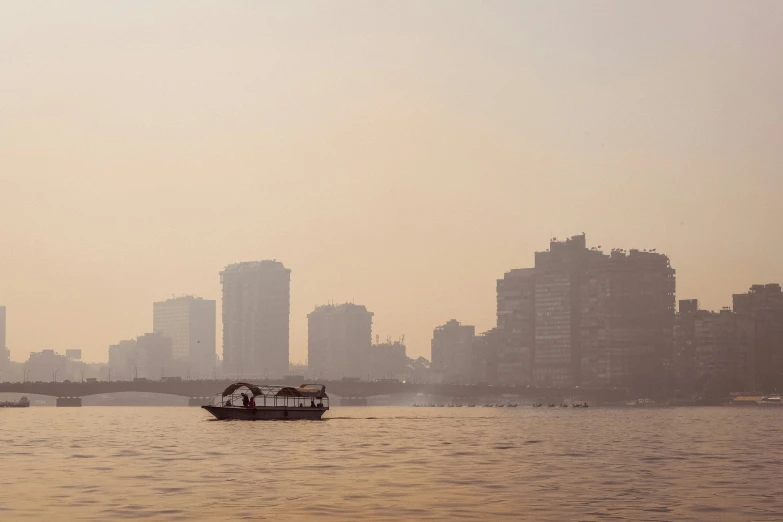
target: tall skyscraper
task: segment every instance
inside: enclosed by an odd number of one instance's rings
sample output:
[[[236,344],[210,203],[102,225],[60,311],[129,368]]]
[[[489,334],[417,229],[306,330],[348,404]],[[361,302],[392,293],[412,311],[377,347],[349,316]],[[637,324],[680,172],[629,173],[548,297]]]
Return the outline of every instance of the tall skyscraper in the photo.
[[[328,305],[316,307],[308,316],[308,369],[319,379],[335,379],[345,377],[360,378],[365,376],[369,370],[368,366],[372,341],[372,318],[374,314],[368,311],[365,306],[348,303],[337,305]]]
[[[172,342],[172,359],[184,365],[192,377],[211,377],[216,363],[216,301],[189,296],[186,296],[153,303],[153,331],[171,338]]]
[[[290,279],[290,271],[280,262],[273,260],[246,262],[229,265],[220,273],[223,290],[223,370],[226,374],[253,377],[282,377],[288,373],[289,357]]]
[[[514,368],[524,368],[520,358],[523,353],[530,353],[530,380],[535,384],[567,387],[583,384],[601,386],[627,384],[648,369],[672,358],[672,336],[674,321],[674,272],[666,256],[652,252],[614,250],[608,255],[597,248],[587,249],[584,234],[561,241],[551,240],[549,250],[535,253],[535,268],[511,270],[497,283],[498,301],[497,322],[505,348],[497,352],[498,369],[502,368],[502,353],[510,357],[503,380],[511,379]]]
[[[463,325],[458,321],[453,319],[434,329],[431,345],[432,371],[442,376],[444,382],[454,382],[467,383],[474,380],[473,355],[474,349],[475,327],[470,325]]]

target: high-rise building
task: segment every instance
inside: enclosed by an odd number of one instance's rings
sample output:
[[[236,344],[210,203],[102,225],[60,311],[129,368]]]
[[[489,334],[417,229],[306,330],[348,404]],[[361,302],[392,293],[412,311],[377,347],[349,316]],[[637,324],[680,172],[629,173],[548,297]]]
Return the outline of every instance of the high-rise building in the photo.
[[[212,376],[216,362],[216,300],[205,300],[199,297],[185,296],[153,303],[153,331],[162,334],[172,339],[172,359],[186,368],[188,374],[193,378]]]
[[[536,385],[567,386],[577,385],[581,382],[582,356],[582,314],[588,311],[582,306],[581,297],[582,286],[588,267],[604,256],[600,251],[587,249],[585,235],[578,235],[563,241],[551,240],[549,250],[535,253],[535,281],[534,285],[535,313],[535,346],[533,352],[533,379]]]
[[[506,364],[504,380],[523,382],[523,378],[512,375],[515,367],[529,372],[530,381],[538,385],[564,387],[579,385],[602,386],[628,384],[649,369],[671,359],[674,316],[674,272],[666,256],[652,252],[613,250],[609,256],[597,248],[587,249],[584,234],[561,241],[551,240],[549,250],[535,253],[535,268],[509,271],[497,284],[498,299],[497,326],[504,334],[501,344],[506,347],[497,356],[498,369],[502,368],[504,356],[515,363]],[[530,364],[522,364],[523,353],[529,354]]]
[[[632,250],[628,253],[615,249],[610,255],[593,258],[583,279],[580,298],[581,314],[581,329],[582,373],[580,377],[581,384],[603,386],[640,384],[654,377],[653,373],[670,367],[673,357],[673,334],[675,314],[675,272],[671,267],[668,257],[660,253]]]
[[[278,261],[266,260],[228,265],[220,274],[223,291],[223,373],[253,377],[281,377],[287,374],[289,362],[290,270]]]
[[[474,380],[474,350],[475,326],[463,325],[458,321],[453,319],[434,329],[431,345],[432,369],[433,373],[442,376],[443,382],[452,382],[467,383]]]
[[[308,316],[308,369],[319,379],[333,379],[345,377],[360,378],[367,375],[372,338],[372,318],[374,314],[368,311],[365,306],[348,303],[343,304],[318,306]]]
[[[704,392],[707,387],[719,382],[731,386],[734,391],[741,391],[746,380],[747,372],[747,354],[746,343],[736,314],[731,309],[724,309],[717,313],[700,309],[697,300],[681,300],[675,322],[674,333],[674,365],[679,389],[688,392]]]
[[[739,333],[739,352],[746,357],[748,368],[745,379],[747,388],[770,392],[783,388],[783,293],[779,284],[767,284],[765,285],[753,285],[747,293],[733,295],[733,309],[737,317],[737,326]]]
[[[533,381],[532,368],[532,360],[535,348],[535,305],[536,273],[535,269],[513,269],[505,274],[503,279],[497,280],[497,329],[499,333],[490,334],[486,341],[499,343],[499,349],[489,351],[496,355],[496,377],[499,383],[518,384],[527,384]]]
[[[377,343],[372,345],[368,363],[368,374],[371,379],[403,379],[407,369],[407,364],[406,345],[401,341],[395,341],[393,342],[389,340],[383,343]]]

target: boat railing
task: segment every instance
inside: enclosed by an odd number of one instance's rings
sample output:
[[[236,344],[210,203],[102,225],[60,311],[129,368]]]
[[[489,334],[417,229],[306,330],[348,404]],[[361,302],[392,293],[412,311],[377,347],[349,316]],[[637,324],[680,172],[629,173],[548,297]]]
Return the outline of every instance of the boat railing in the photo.
[[[323,409],[321,408],[329,409],[329,400],[328,396],[320,397],[305,397],[269,395],[258,395],[254,397],[256,408],[265,407],[304,408],[312,408],[313,402],[316,408]],[[210,398],[209,405],[214,406],[244,408],[241,393],[236,393],[225,396],[221,394],[217,394]]]

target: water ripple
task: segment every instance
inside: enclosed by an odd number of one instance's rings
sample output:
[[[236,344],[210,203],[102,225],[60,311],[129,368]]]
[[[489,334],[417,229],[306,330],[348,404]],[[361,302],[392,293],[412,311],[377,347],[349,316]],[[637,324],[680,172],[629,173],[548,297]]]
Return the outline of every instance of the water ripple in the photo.
[[[453,409],[448,412],[406,408],[336,408],[329,412],[329,422],[275,423],[212,422],[202,410],[186,408],[30,408],[28,412],[0,411],[3,430],[0,448],[0,505],[3,520],[262,520],[499,520],[559,521],[564,520],[783,520],[783,503],[777,487],[783,468],[780,433],[783,429],[783,411],[738,410],[727,408],[631,410],[594,408],[573,416],[570,411]]]

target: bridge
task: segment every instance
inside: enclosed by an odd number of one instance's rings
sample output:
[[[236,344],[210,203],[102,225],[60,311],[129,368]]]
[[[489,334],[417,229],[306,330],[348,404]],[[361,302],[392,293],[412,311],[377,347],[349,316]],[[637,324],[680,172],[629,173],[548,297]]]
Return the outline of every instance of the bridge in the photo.
[[[457,399],[464,399],[510,395],[522,398],[549,398],[572,397],[582,400],[604,402],[625,400],[626,389],[611,388],[592,389],[489,385],[433,384],[395,381],[367,381],[339,380],[335,381],[318,381],[326,386],[327,393],[343,397],[367,397],[390,395],[415,395],[420,393]],[[130,381],[41,382],[10,382],[0,383],[0,393],[16,393],[57,397],[59,405],[81,405],[79,398],[87,396],[126,392],[167,394],[191,398],[206,398],[218,393],[237,380],[232,379],[204,380],[156,380],[137,379]],[[288,380],[266,380],[262,382],[251,380],[254,384],[298,386],[303,382]]]

